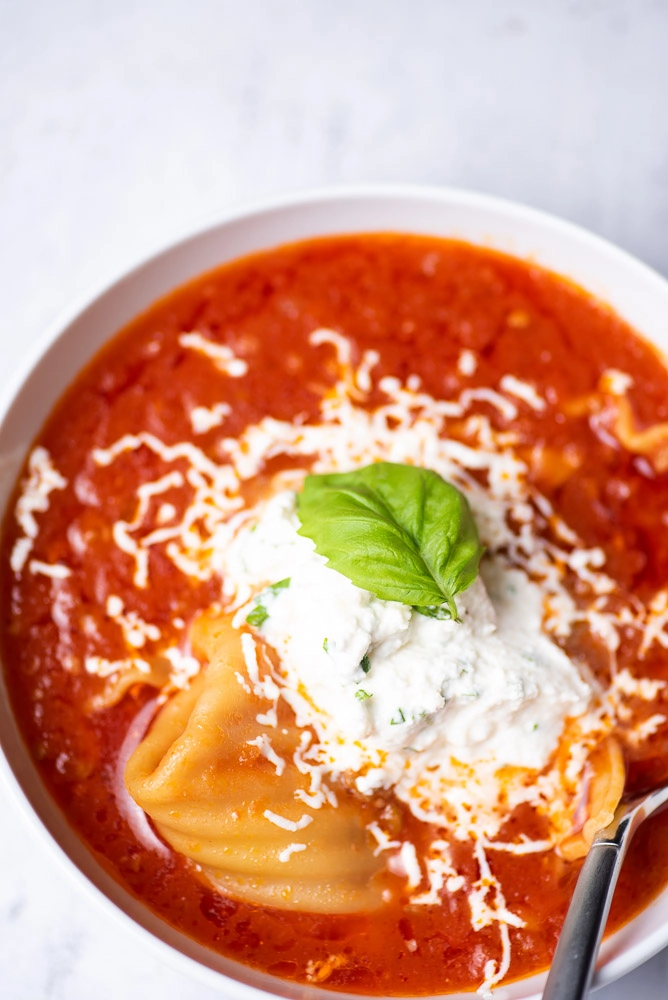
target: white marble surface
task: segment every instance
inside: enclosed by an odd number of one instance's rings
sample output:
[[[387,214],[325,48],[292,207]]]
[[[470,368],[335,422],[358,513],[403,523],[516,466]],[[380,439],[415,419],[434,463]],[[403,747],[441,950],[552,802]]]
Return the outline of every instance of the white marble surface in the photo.
[[[664,0],[341,0],[121,0],[104,4],[88,0],[0,0],[0,260],[4,315],[0,331],[0,378],[7,380],[48,323],[73,301],[148,251],[197,223],[246,201],[316,185],[379,180],[443,183],[501,194],[560,214],[609,237],[668,275],[668,58],[668,3]],[[57,864],[0,788],[0,995],[8,1000],[152,1000],[205,1000],[220,995],[166,967],[93,903]],[[601,1000],[654,1000],[668,991],[667,952],[599,994]]]

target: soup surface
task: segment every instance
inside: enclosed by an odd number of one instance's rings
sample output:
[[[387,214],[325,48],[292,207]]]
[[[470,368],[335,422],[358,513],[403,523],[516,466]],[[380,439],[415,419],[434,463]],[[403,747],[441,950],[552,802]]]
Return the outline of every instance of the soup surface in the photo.
[[[31,757],[70,823],[114,877],[170,923],[218,952],[283,978],[359,993],[413,995],[490,988],[548,966],[587,844],[622,794],[668,779],[668,525],[665,514],[668,424],[668,373],[656,353],[608,309],[569,283],[532,265],[462,243],[396,235],[362,235],[305,242],[249,257],[208,273],[156,303],[113,339],[66,392],[32,448],[5,519],[2,546],[2,657],[10,696]],[[409,602],[381,600],[333,571],[297,531],[304,476],[363,469],[384,462],[437,472],[466,496],[485,549],[478,579],[455,596],[458,618]],[[622,925],[664,886],[668,869],[666,815],[647,821],[635,839],[613,903],[609,929]]]

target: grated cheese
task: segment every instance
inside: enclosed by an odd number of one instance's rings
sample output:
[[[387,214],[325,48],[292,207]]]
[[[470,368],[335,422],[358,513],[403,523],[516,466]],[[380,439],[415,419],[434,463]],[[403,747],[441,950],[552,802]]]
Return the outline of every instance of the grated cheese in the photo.
[[[499,385],[502,391],[514,396],[526,403],[533,409],[538,412],[544,411],[546,407],[546,403],[542,396],[537,392],[534,386],[509,374],[505,374],[501,379]]]
[[[19,574],[23,569],[39,532],[39,525],[35,515],[46,512],[49,508],[49,496],[55,490],[64,490],[68,482],[54,467],[49,454],[45,448],[38,446],[31,451],[28,460],[28,475],[21,483],[21,490],[14,509],[14,516],[23,534],[17,539],[10,556],[10,566],[14,573]]]
[[[302,815],[299,821],[293,821],[279,815],[268,809],[263,812],[263,817],[275,825],[284,830],[292,832],[296,832],[305,828],[313,822],[313,817],[306,814]]]
[[[170,686],[177,689],[183,689],[187,688],[190,682],[201,671],[201,663],[194,657],[185,653],[176,647],[172,647],[162,650],[161,655],[170,663],[171,667],[169,682]]]
[[[400,841],[392,839],[380,826],[377,821],[368,824],[366,828],[376,841],[377,846],[373,852],[376,856],[385,851],[398,849],[402,846]]]
[[[48,564],[38,560],[32,559],[29,563],[28,567],[31,573],[44,575],[56,580],[66,579],[72,575],[71,569],[63,564]]]
[[[416,850],[415,845],[408,841],[402,843],[399,854],[404,874],[407,876],[407,884],[409,889],[415,889],[421,882],[423,877]]]
[[[86,656],[84,660],[84,667],[87,673],[97,676],[101,678],[106,678],[129,671],[134,668],[145,674],[150,674],[150,666],[146,660],[134,658],[130,659],[110,660],[106,658],[98,656]]]
[[[281,776],[285,768],[285,761],[274,750],[269,738],[266,734],[262,734],[251,740],[247,740],[246,743],[251,746],[256,746],[267,760],[274,765],[277,776]]]
[[[285,863],[289,861],[290,857],[294,854],[307,850],[307,845],[302,843],[292,843],[282,851],[279,853],[278,858],[280,862]]]
[[[243,377],[248,372],[248,365],[246,361],[236,357],[229,346],[217,343],[196,332],[180,334],[179,342],[182,346],[194,349],[212,360],[217,368],[225,374],[235,378]]]
[[[380,356],[371,350],[355,360],[351,343],[341,332],[318,328],[309,337],[312,347],[332,346],[338,371],[314,421],[290,423],[267,417],[219,443],[218,463],[189,441],[168,446],[150,433],[127,435],[92,454],[101,468],[146,447],[165,463],[165,475],[137,488],[135,515],[112,526],[116,546],[134,560],[136,586],[149,585],[151,547],[158,546],[182,574],[201,580],[223,577],[221,596],[235,611],[249,681],[238,674],[239,683],[272,704],[256,718],[260,726],[276,727],[278,699],[289,703],[304,731],[293,761],[310,782],[294,796],[310,810],[338,803],[328,779],[352,773],[359,793],[370,795],[379,787],[390,787],[419,820],[451,828],[459,839],[473,842],[479,875],[470,885],[453,864],[448,843],[436,839],[423,859],[412,844],[391,838],[377,823],[367,826],[379,852],[388,852],[391,867],[406,877],[414,905],[438,904],[443,890],[468,896],[473,928],[498,927],[500,958],[487,961],[481,991],[484,996],[506,975],[510,960],[509,928],[522,926],[522,919],[509,909],[488,861],[489,852],[532,853],[549,850],[576,797],[590,748],[630,713],[629,698],[655,699],[664,685],[615,669],[622,628],[641,636],[640,656],[656,642],[668,646],[668,591],[658,593],[648,608],[616,596],[601,548],[588,549],[531,484],[513,422],[522,403],[541,413],[547,404],[533,386],[507,373],[495,387],[465,388],[453,399],[435,399],[423,390],[418,376],[373,378]],[[530,659],[505,680],[505,693],[489,704],[473,670],[441,682],[441,703],[413,704],[410,697],[426,698],[428,686],[378,683],[364,676],[370,699],[347,699],[363,654],[396,663],[408,637],[424,642],[425,664],[435,661],[426,638],[436,623],[414,623],[409,609],[359,597],[350,634],[323,624],[315,646],[302,651],[322,673],[341,682],[338,688],[310,687],[291,665],[286,644],[299,644],[319,619],[306,600],[319,573],[334,571],[310,565],[307,539],[295,540],[288,497],[309,468],[316,473],[346,470],[377,461],[405,462],[434,469],[467,495],[488,554],[480,585],[462,596],[463,620],[474,645],[495,636],[515,637],[514,654],[547,655],[550,668],[534,671]],[[590,679],[568,671],[555,642],[582,625],[600,640],[609,654],[613,685],[602,699]],[[259,646],[244,624],[260,590],[290,575],[291,587],[273,597],[263,637],[281,653],[281,673],[259,660]],[[495,839],[507,814],[524,801],[544,815],[552,832],[548,839],[505,842]],[[241,497],[242,486],[277,456],[294,460],[295,469],[284,475],[274,499],[245,510]],[[241,378],[248,366],[229,349],[197,333],[183,333],[180,343],[209,357],[225,374]],[[189,412],[194,434],[222,424],[230,409],[222,402]],[[559,742],[564,720],[576,718],[562,771],[545,764]],[[28,502],[23,539],[17,540],[15,562],[20,570],[30,555],[34,516]],[[647,740],[666,719],[657,713],[628,733],[629,743]],[[608,370],[601,381],[601,391],[623,394],[631,384],[625,373]],[[177,650],[165,653],[185,684],[199,666]],[[251,741],[281,774],[285,766],[265,732]],[[88,657],[86,669],[104,675],[143,661],[109,661]],[[350,597],[347,580],[323,606],[330,618]],[[312,820],[306,813],[297,823],[266,810],[265,819],[293,832]],[[505,784],[498,772],[502,762],[524,767],[524,780]],[[457,359],[460,376],[476,373],[479,359],[466,349]],[[185,507],[151,501],[174,487],[186,493]],[[110,617],[126,617],[127,640],[140,625],[112,598]],[[604,417],[590,416],[595,433],[607,434]],[[448,753],[429,731],[446,728]],[[294,842],[281,854],[281,862],[307,846]],[[384,394],[380,404],[370,409],[367,398],[372,389]],[[530,618],[533,649],[521,649]],[[577,606],[568,587],[572,578],[580,582]],[[62,489],[56,472],[48,479],[42,462],[42,478]],[[287,611],[290,591],[299,597],[293,612]],[[275,631],[284,611],[284,639]],[[551,682],[541,695],[539,676]],[[449,433],[450,421],[457,421],[457,437]],[[485,610],[483,584],[493,611]]]
[[[477,369],[478,361],[475,353],[469,349],[463,349],[460,353],[458,358],[457,367],[460,374],[464,376],[472,376]]]
[[[106,607],[107,615],[115,621],[121,627],[126,644],[133,649],[143,648],[147,640],[157,642],[161,637],[161,631],[155,624],[145,621],[134,611],[124,611],[124,603],[117,595],[111,595],[107,598]]]
[[[226,402],[220,402],[209,408],[199,406],[192,409],[189,415],[194,434],[202,434],[222,424],[226,416],[230,415],[231,407]]]
[[[632,386],[634,380],[628,373],[615,369],[610,368],[605,370],[600,377],[599,385],[602,391],[607,392],[615,396],[624,396]]]

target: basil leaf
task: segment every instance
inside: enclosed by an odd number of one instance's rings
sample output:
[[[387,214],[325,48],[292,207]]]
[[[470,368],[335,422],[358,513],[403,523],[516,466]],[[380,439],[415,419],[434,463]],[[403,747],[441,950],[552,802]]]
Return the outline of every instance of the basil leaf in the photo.
[[[455,595],[466,589],[475,579],[483,550],[467,500],[457,489],[432,471],[412,466],[382,462],[347,473],[306,476],[302,493],[298,495],[299,534],[313,539],[317,552],[328,560],[330,567],[345,575],[357,586],[385,600],[398,601],[419,608],[437,608],[445,603],[451,617],[457,618]]]

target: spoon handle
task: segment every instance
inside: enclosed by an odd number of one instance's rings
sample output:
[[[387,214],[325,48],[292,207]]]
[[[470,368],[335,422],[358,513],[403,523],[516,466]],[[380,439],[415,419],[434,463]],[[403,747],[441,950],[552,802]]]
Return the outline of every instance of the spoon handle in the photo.
[[[543,994],[543,1000],[582,1000],[589,986],[619,873],[630,842],[636,830],[647,817],[668,804],[668,783],[651,792],[619,805],[612,823],[597,835],[585,859],[565,920]]]
[[[625,851],[626,838],[622,837],[620,842],[594,842],[585,859],[558,943],[543,995],[543,1000],[581,1000],[588,988],[593,974],[596,958]]]

